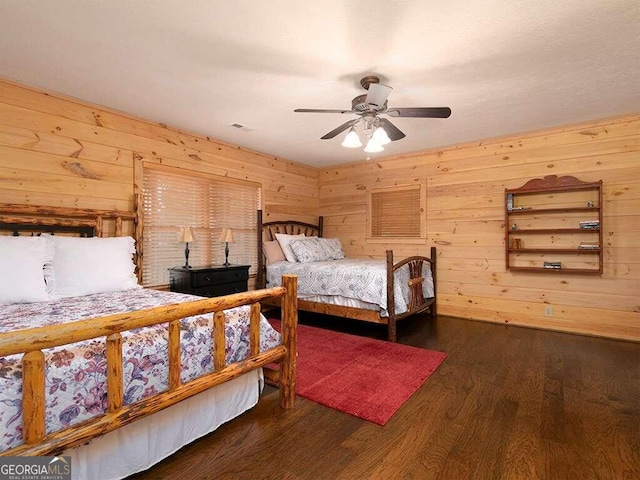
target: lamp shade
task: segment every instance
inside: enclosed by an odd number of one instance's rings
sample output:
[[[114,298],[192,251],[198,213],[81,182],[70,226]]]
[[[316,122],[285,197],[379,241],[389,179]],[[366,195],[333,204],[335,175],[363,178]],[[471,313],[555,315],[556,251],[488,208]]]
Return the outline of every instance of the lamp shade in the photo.
[[[385,145],[391,142],[391,141],[383,127],[378,127],[374,132],[372,137],[378,145]]]
[[[364,150],[365,152],[370,153],[375,153],[383,151],[385,149],[380,144],[376,142],[376,139],[372,137],[368,142]]]
[[[362,144],[357,133],[352,126],[341,145],[344,147],[349,148],[357,148],[362,146]]]
[[[178,242],[182,243],[186,243],[194,241],[193,232],[191,227],[180,227],[178,237]]]
[[[223,228],[219,240],[220,242],[229,243],[234,243],[235,241],[233,235],[232,229],[230,228]]]

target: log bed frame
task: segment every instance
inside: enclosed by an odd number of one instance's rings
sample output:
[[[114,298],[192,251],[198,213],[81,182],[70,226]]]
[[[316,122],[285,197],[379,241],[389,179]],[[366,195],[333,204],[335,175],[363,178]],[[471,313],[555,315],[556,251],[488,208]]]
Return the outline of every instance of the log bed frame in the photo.
[[[436,315],[436,247],[430,247],[430,257],[420,256],[410,256],[394,264],[393,250],[386,250],[387,294],[387,307],[388,317],[383,317],[380,311],[315,302],[302,299],[298,299],[298,306],[300,310],[388,325],[388,341],[397,342],[397,321],[419,313],[428,311],[433,319]],[[262,211],[258,210],[257,216],[258,248],[258,270],[256,284],[256,288],[264,288],[266,284],[266,268],[263,250],[263,242],[276,240],[275,233],[281,233],[293,235],[303,233],[307,236],[323,236],[323,217],[319,216],[317,225],[296,221],[280,221],[262,222]],[[407,264],[411,275],[409,282],[410,294],[407,311],[396,315],[394,293],[394,272]],[[425,263],[429,266],[433,280],[434,297],[425,299],[423,293],[423,283],[422,270]]]
[[[0,456],[37,455],[54,455],[166,408],[203,391],[261,367],[265,367],[265,377],[279,386],[281,408],[294,408],[295,395],[297,304],[297,280],[295,276],[283,276],[283,286],[159,307],[47,327],[33,328],[0,334],[0,357],[23,353],[23,445],[0,452]],[[42,350],[105,336],[107,364],[107,413],[87,421],[47,435],[45,427],[45,362]],[[85,236],[104,236],[103,222],[113,222],[115,235],[122,235],[124,221],[133,222],[134,236],[139,244],[142,236],[135,213],[131,212],[6,204],[0,204],[0,231],[14,235],[47,232],[71,232]],[[169,386],[167,390],[129,405],[123,405],[122,332],[161,323],[168,323],[168,370]],[[212,313],[214,322],[214,371],[184,383],[180,380],[180,319],[188,316]],[[230,364],[225,363],[225,316],[223,310],[241,305],[250,305],[250,355],[245,360]],[[282,308],[282,340],[280,345],[260,353],[260,304],[264,301],[277,302]],[[279,363],[279,370],[267,369],[267,364]],[[140,258],[138,254],[137,263],[139,272]]]

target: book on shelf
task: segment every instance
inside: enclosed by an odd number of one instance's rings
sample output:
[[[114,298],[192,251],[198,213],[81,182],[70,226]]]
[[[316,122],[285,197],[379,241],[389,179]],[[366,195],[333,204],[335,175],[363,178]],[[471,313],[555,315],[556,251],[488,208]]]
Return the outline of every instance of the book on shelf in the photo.
[[[599,243],[589,242],[581,242],[579,246],[578,247],[579,249],[588,250],[598,250],[600,247]]]
[[[522,239],[518,238],[511,238],[510,241],[510,248],[515,249],[521,249],[523,248],[523,244]]]

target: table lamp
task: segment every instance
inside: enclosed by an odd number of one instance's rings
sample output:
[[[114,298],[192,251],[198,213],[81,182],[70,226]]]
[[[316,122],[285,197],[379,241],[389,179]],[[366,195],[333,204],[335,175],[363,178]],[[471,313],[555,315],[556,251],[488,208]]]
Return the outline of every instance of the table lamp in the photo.
[[[178,242],[186,244],[185,249],[185,263],[184,268],[191,268],[188,261],[189,259],[189,242],[194,241],[193,232],[191,227],[180,227],[178,239]]]
[[[230,264],[228,261],[229,248],[228,244],[235,242],[233,235],[232,228],[224,228],[220,236],[219,241],[225,243],[225,259],[224,266],[229,266]]]

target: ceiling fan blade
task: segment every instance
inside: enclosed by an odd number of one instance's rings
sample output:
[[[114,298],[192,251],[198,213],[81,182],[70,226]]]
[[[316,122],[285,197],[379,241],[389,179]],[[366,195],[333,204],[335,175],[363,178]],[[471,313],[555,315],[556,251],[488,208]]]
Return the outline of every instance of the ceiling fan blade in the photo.
[[[390,93],[391,93],[392,87],[383,84],[377,83],[372,83],[369,85],[368,92],[366,98],[366,103],[370,105],[374,105],[377,107],[382,107],[386,101]]]
[[[428,118],[448,118],[451,114],[451,109],[448,107],[411,107],[409,108],[396,108],[388,109],[385,113],[392,117],[405,117]]]
[[[360,120],[358,117],[357,119],[351,120],[341,125],[328,133],[322,137],[320,138],[323,139],[329,139],[333,138],[337,135],[358,123]]]
[[[295,109],[294,112],[299,113],[337,113],[342,114],[349,113],[353,113],[352,110],[344,110],[322,109]]]
[[[395,125],[385,118],[379,117],[380,123],[382,127],[385,131],[390,139],[393,141],[399,140],[407,136],[395,126]]]

